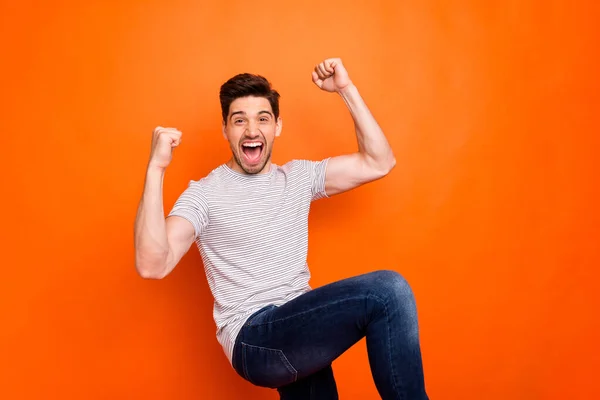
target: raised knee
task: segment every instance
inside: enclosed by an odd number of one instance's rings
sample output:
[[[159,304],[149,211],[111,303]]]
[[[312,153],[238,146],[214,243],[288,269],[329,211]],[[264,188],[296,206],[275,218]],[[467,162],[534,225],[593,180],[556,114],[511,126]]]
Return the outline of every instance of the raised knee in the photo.
[[[398,272],[391,270],[381,270],[373,272],[376,283],[375,286],[376,290],[380,296],[387,299],[391,298],[396,298],[413,299],[413,294],[412,289],[406,279]]]
[[[377,301],[373,302],[375,310],[386,315],[387,320],[392,321],[400,318],[405,340],[409,340],[413,343],[418,343],[418,327],[415,297],[409,284],[405,278],[396,271],[388,270],[374,271],[374,280],[371,295],[375,297]]]

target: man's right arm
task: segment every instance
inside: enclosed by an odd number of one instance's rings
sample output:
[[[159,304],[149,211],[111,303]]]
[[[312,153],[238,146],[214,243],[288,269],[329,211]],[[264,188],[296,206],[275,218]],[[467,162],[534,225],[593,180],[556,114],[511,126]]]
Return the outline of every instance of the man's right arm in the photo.
[[[184,218],[173,216],[165,219],[163,204],[163,184],[165,169],[170,162],[172,149],[179,145],[181,133],[171,128],[159,128],[154,133],[151,159],[146,174],[143,194],[138,207],[135,223],[134,233],[135,253],[135,267],[140,276],[150,279],[161,279],[170,273],[190,248],[195,239],[195,230],[192,224]]]

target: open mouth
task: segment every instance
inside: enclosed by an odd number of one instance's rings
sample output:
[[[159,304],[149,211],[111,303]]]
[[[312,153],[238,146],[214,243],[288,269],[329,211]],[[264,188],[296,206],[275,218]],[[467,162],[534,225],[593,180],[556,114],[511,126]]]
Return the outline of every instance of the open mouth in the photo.
[[[254,164],[258,163],[261,158],[262,153],[264,146],[262,142],[254,141],[250,141],[242,143],[242,152],[245,156],[247,163]]]

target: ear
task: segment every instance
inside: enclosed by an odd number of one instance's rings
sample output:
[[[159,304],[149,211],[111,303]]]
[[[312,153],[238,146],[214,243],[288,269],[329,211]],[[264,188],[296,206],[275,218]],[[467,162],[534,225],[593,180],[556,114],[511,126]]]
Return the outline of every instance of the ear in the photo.
[[[222,134],[226,141],[227,140],[228,140],[226,132],[226,121],[222,121]]]
[[[278,117],[276,124],[276,129],[275,136],[278,137],[280,136],[282,129],[282,121],[281,117]]]

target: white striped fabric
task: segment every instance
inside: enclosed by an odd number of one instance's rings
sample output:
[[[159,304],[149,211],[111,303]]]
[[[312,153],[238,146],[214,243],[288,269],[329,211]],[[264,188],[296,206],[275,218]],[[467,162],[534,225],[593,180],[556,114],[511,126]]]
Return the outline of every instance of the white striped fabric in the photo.
[[[209,286],[215,300],[213,314],[217,329],[217,338],[231,364],[235,339],[244,322],[252,313],[269,304],[280,305],[310,290],[309,282],[310,274],[306,260],[308,247],[308,215],[311,202],[327,196],[325,192],[325,174],[328,158],[321,161],[293,160],[281,166],[273,164],[268,173],[252,175],[238,173],[224,164],[216,168],[205,177],[197,181],[192,180],[173,206],[169,216],[180,216],[191,222],[196,231],[196,243],[202,257]]]

